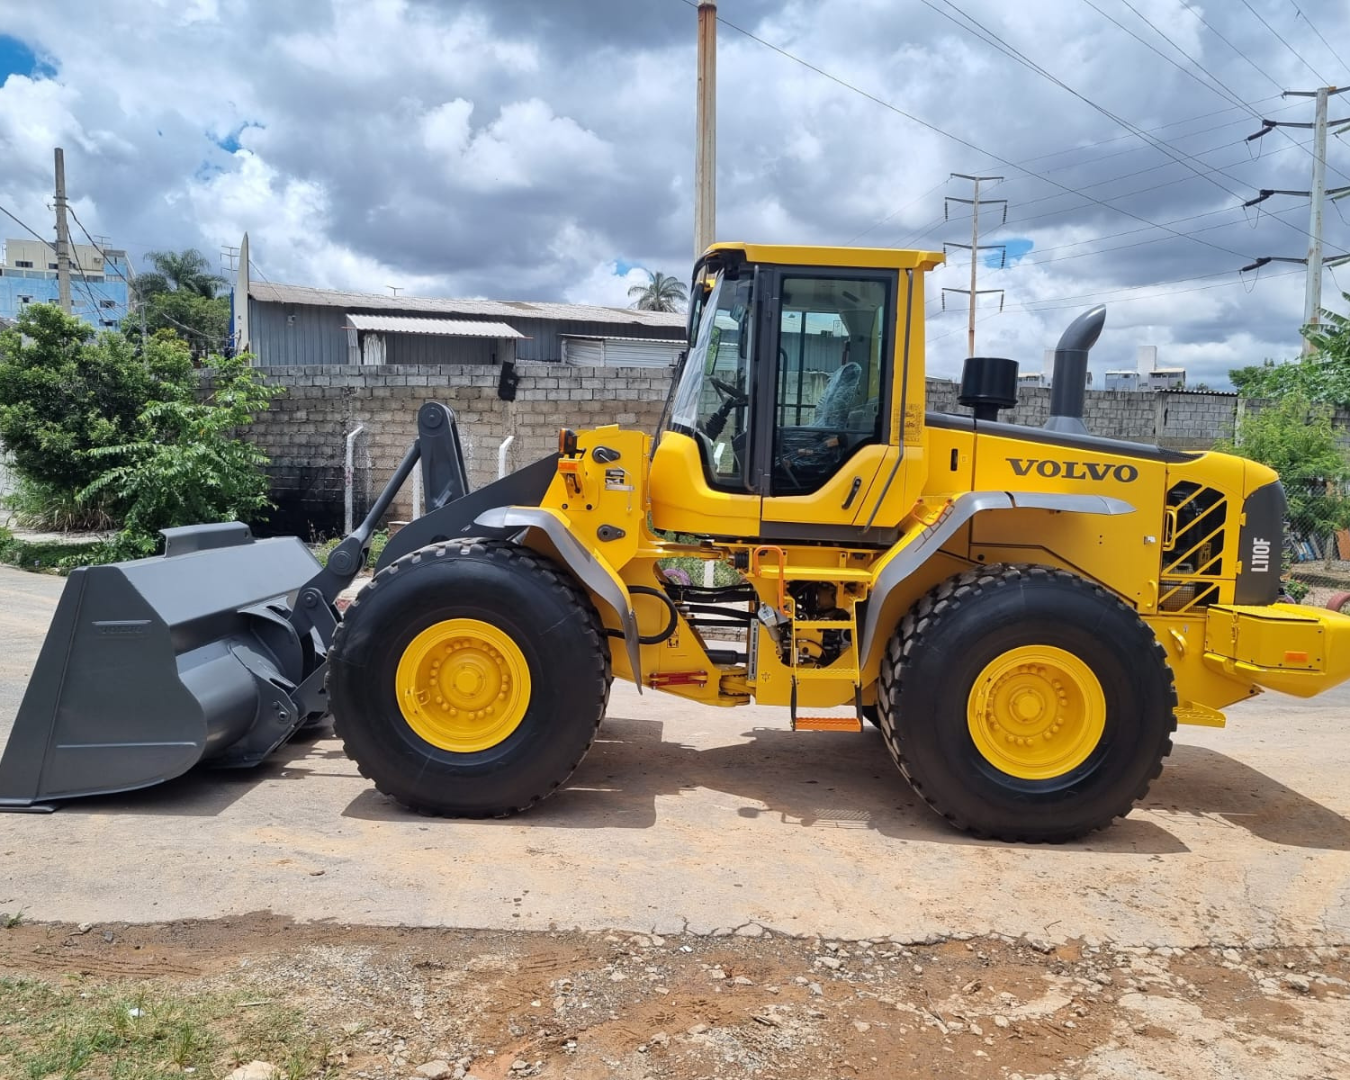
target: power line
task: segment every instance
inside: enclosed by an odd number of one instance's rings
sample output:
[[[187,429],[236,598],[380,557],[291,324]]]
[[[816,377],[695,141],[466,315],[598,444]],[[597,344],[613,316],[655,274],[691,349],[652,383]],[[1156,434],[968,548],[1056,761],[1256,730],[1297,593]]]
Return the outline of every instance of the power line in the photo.
[[[1134,138],[1132,134],[1128,134],[1051,152],[1024,159],[1016,164],[1020,168],[1034,162]],[[1136,146],[1054,167],[1046,172],[1061,172],[1103,162],[1121,156],[1137,153],[1143,148]],[[849,239],[845,244],[850,244],[859,237],[878,227],[942,187],[948,182],[944,179],[940,181],[922,195],[889,213]],[[1222,109],[1197,115],[1149,129],[1150,133],[1235,111],[1237,106],[1232,106]],[[1238,119],[1230,122],[1185,133],[1185,137],[1189,138],[1232,127],[1245,124],[1246,119]],[[1281,100],[1281,95],[1273,95],[1244,105],[1243,112],[1249,116],[1255,111],[1248,106],[1264,104],[1268,102]],[[1005,183],[1013,183],[1031,178],[1027,175],[1009,178]],[[1126,176],[1133,175],[1164,167],[1171,162],[1161,165],[1157,165]],[[1270,115],[1287,110],[1298,106],[1288,106],[1284,109],[1273,110]],[[1239,140],[1222,146],[1237,145],[1245,140]],[[1210,153],[1210,149],[1198,153]],[[941,218],[934,224],[941,224]],[[1045,200],[1032,200],[1032,203]]]
[[[77,254],[72,245],[71,252],[71,257],[79,271],[81,283],[91,302],[95,319],[100,309],[98,300],[94,295],[82,267],[79,262]],[[0,213],[3,213],[41,243],[48,247],[52,246],[51,242],[40,235],[31,227],[3,206],[0,206]],[[74,217],[74,211],[67,206],[68,212]]]
[[[1260,21],[1262,25],[1284,45],[1308,70],[1312,72],[1322,85],[1332,84],[1314,68],[1290,45],[1288,41],[1275,30],[1247,0],[1242,0],[1243,5]]]
[[[789,60],[825,78],[922,127],[1008,167],[1013,168],[1069,193],[1079,193],[1072,186],[1063,184],[1044,175],[1017,164],[962,137],[947,131],[803,59],[718,15],[719,22]],[[1091,196],[1085,196],[1093,203],[1147,225],[1171,231],[1144,217]],[[1212,242],[1196,239],[1196,243],[1242,259],[1248,257],[1234,250]],[[688,6],[697,7],[695,0],[679,0]],[[1126,123],[1116,120],[1124,126],[1129,127]],[[1174,232],[1178,237],[1186,234]]]
[[[1201,71],[1220,87],[1236,102],[1241,103],[1239,96],[1234,90],[1216,76],[1195,57],[1191,55],[1174,41],[1162,30],[1128,0],[1120,0],[1124,5],[1155,32],[1160,37],[1192,64]],[[1142,42],[1141,39],[1097,7],[1093,0],[1083,0],[1090,6],[1101,13],[1111,21]],[[1300,146],[1305,152],[1311,155],[1312,151],[1300,143],[1286,132],[1280,132],[1291,144]],[[1244,104],[1243,106],[1254,118],[1261,119],[1260,115],[1255,110]],[[1184,72],[1186,71],[1173,61],[1169,61]]]
[[[51,247],[51,242],[40,235],[28,225],[3,206],[0,206],[0,213],[3,213],[40,242]]]
[[[982,322],[999,315],[1016,313],[1033,314],[1081,306],[1082,300],[1091,299],[1109,298],[1114,305],[1163,298],[1203,291],[1210,291],[1242,284],[1241,279],[1178,290],[1174,289],[1137,296],[1121,296],[1122,292],[1153,288],[1163,284],[1174,284],[1226,275],[1232,271],[1223,271],[1218,274],[1179,279],[1175,282],[1155,283],[1124,290],[1112,290],[1050,298],[1009,307],[1003,312],[992,312],[978,320]],[[964,331],[963,325],[945,333],[927,338],[929,344]],[[1268,275],[1272,278],[1290,277],[1302,272],[1290,271],[1284,273]],[[1047,306],[1030,306],[1034,304]]]
[[[934,6],[932,0],[921,0],[924,5],[943,16],[992,47],[1059,87],[1134,134],[1158,150],[1236,199],[1241,199],[1239,193],[1219,182],[1212,176],[1215,172],[1234,183],[1241,184],[1240,180],[1225,171],[1226,167],[1202,169],[1191,163],[1198,160],[1195,155],[1186,154],[1162,140],[1153,138],[1137,126],[1076,90],[1001,38],[950,0],[941,0],[945,5],[958,13],[979,32],[956,21]],[[1294,224],[1280,219],[1282,224],[1307,236],[1306,232]],[[1192,78],[1196,77],[1169,58],[1163,57]],[[1091,0],[1083,1],[1103,14]],[[1196,241],[1213,247],[1208,241]]]
[[[134,286],[131,282],[115,263],[110,263],[107,252],[97,243],[72,209],[71,215],[92,246],[103,256],[105,267],[111,265],[115,272],[127,285],[129,292],[129,299]],[[210,344],[215,342],[210,334],[185,324],[172,317],[160,307],[152,307],[157,315],[170,323]],[[150,308],[153,297],[139,299],[144,307]]]
[[[970,26],[964,25],[938,9],[931,0],[920,0],[928,7],[997,50],[1063,90],[1166,155],[1186,167],[1236,198],[1237,193],[1215,180],[1210,174],[1217,171],[1236,184],[1240,181],[1219,170],[1204,171],[1189,163],[1195,160],[1194,156],[1186,154],[1162,140],[1154,138],[1142,129],[1072,87],[1004,40],[950,0],[941,0],[945,5],[962,16]],[[1092,7],[1091,0],[1086,0]]]
[[[86,273],[81,265],[74,245],[70,245],[70,256],[79,274],[79,280],[90,300],[92,312],[92,318],[101,324],[102,320],[99,314],[102,309],[100,302],[95,296],[88,280]]]
[[[918,240],[931,233],[943,224],[945,219],[942,217],[938,217],[916,232],[907,234],[903,239],[897,237],[896,245],[900,247],[912,247]],[[1175,162],[1169,161],[1161,164],[1117,176],[1110,177],[1105,180],[1085,185],[1082,190],[1100,186],[1130,177],[1157,171],[1171,166]],[[994,226],[995,229],[1003,228],[1072,212],[1083,208],[1081,204],[1046,213],[1012,220],[1006,223]],[[1139,152],[1140,147],[1135,147],[1130,149],[1109,154],[1049,170],[1049,172],[1058,172],[1070,168],[1076,168],[1097,163],[1123,154]],[[1120,199],[1165,187],[1173,186],[1174,180],[1162,184],[1154,185],[1118,196],[1112,198]],[[1022,205],[1029,206],[1064,197],[1064,192],[1058,192],[1051,195],[1040,197],[1026,201]],[[1247,123],[1241,119],[1227,124],[1190,133],[1192,136],[1219,130],[1222,128]],[[1247,140],[1238,140],[1232,143],[1226,143],[1197,152],[1197,155],[1207,154],[1217,150],[1226,148],[1233,145],[1239,145]],[[1088,145],[1101,145],[1107,142],[1112,142],[1134,137],[1128,134],[1109,140],[1104,140],[1100,143]],[[1271,98],[1261,99],[1253,104],[1259,104],[1271,100],[1279,100],[1282,95],[1276,95]],[[1274,110],[1271,115],[1299,107],[1295,105],[1278,110]],[[1014,177],[1004,183],[1014,183],[1029,177]],[[1045,157],[1053,156],[1072,151],[1058,151],[1053,154],[1040,156]],[[1287,146],[1271,153],[1279,153],[1291,147]],[[1023,166],[1033,159],[1026,159],[1017,166]],[[888,218],[893,217],[898,211],[886,216]],[[1144,231],[1140,230],[1127,230],[1127,232]],[[1232,109],[1226,109],[1219,112],[1228,112]],[[877,226],[875,224],[863,233]],[[941,187],[945,181],[940,183],[936,186]],[[1198,119],[1202,117],[1193,117],[1189,119]],[[924,195],[930,194],[936,187]],[[1179,220],[1190,220],[1190,218],[1184,218]],[[1210,213],[1216,213],[1222,211],[1213,211]],[[1206,115],[1216,115],[1214,114],[1202,114]],[[912,202],[906,205],[913,205]],[[1240,162],[1228,163],[1235,164]]]
[[[843,242],[846,246],[852,244],[856,240],[884,224],[905,210],[918,203],[946,185],[947,180],[943,180],[933,186],[922,194],[873,223]]]
[[[1302,11],[1294,0],[1289,0],[1299,18],[1303,19],[1343,69],[1350,70],[1350,65],[1346,62],[1312,22],[1310,18]]]
[[[1125,6],[1157,32],[1163,38],[1210,78],[1221,89],[1222,93],[1204,82],[1200,78],[1110,15],[1091,0],[1082,0],[1092,9],[1204,88],[1240,105],[1241,101],[1239,96],[1184,52],[1126,0],[1122,0]]]
[[[1252,60],[1245,52],[1235,45],[1216,28],[1210,23],[1186,0],[1179,0],[1183,7],[1234,52],[1273,85],[1279,88],[1283,85]]]
[[[1146,231],[1145,227],[1100,236],[1090,237],[1071,243],[1045,248],[1037,248],[1034,254],[1039,255]],[[1225,207],[1220,209],[1170,220],[1167,224],[1177,224],[1223,214],[1241,213],[1242,207]],[[1103,254],[1145,245],[1164,242],[1169,238],[1162,237],[1085,253],[1084,255]],[[1057,257],[1053,259],[1037,259],[1030,256],[1018,259],[1016,266],[1032,266],[1082,257],[1079,255]],[[1224,221],[1193,231],[1200,232],[1212,229],[1231,227],[1235,222]],[[1272,216],[1294,212],[1295,208],[1290,208]]]

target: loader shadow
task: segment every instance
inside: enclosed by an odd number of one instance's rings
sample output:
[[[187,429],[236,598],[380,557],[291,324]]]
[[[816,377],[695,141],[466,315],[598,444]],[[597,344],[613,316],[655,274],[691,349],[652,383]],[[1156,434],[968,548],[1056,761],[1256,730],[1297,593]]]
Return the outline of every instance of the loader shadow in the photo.
[[[1190,815],[1219,819],[1268,842],[1285,846],[1350,852],[1350,820],[1243,763],[1209,748],[1178,743],[1165,764],[1164,771],[1140,806],[1146,810],[1177,816]]]
[[[703,750],[663,739],[663,725],[654,721],[608,717],[589,755],[563,790],[530,812],[504,821],[445,824],[479,828],[646,829],[658,823],[657,798],[700,788],[724,793],[743,804],[726,811],[744,819],[768,818],[796,828],[873,830],[887,837],[918,842],[982,846],[1003,846],[957,833],[921,802],[897,772],[875,729],[862,734],[796,733],[777,728],[754,728],[749,742]],[[1179,744],[1144,806],[1151,811],[1218,817],[1261,838],[1287,846],[1350,850],[1350,821],[1242,763],[1208,749]],[[1081,841],[1060,846],[1055,850],[1147,855],[1178,854],[1190,850],[1182,840],[1157,822],[1135,815]],[[407,819],[407,811],[370,789],[349,803],[343,816],[388,821]]]
[[[323,727],[301,732],[259,766],[245,769],[212,768],[208,765],[195,768],[178,777],[150,787],[122,793],[89,797],[63,804],[59,812],[64,815],[90,814],[94,815],[121,814],[135,816],[212,817],[221,814],[262,784],[274,780],[297,780],[317,778],[334,770],[320,767],[327,762],[347,762],[346,756],[340,746],[318,745],[321,740],[332,738],[331,728]],[[350,771],[343,768],[340,773],[346,777]]]
[[[654,721],[607,717],[592,750],[567,785],[552,798],[526,813],[504,821],[442,823],[452,826],[481,828],[646,829],[658,823],[657,798],[700,788],[721,792],[744,803],[731,812],[744,819],[769,818],[796,828],[874,830],[889,838],[945,844],[1003,846],[997,842],[981,841],[952,830],[913,793],[894,767],[878,734],[795,733],[779,728],[754,728],[749,742],[703,750],[663,739],[663,724]],[[1141,808],[1168,815],[1216,818],[1271,843],[1302,848],[1350,851],[1350,820],[1243,763],[1208,748],[1178,744]],[[1183,854],[1189,847],[1164,826],[1136,814],[1082,840],[1054,850],[1148,855]],[[407,820],[408,812],[371,789],[350,802],[343,816],[386,821]]]

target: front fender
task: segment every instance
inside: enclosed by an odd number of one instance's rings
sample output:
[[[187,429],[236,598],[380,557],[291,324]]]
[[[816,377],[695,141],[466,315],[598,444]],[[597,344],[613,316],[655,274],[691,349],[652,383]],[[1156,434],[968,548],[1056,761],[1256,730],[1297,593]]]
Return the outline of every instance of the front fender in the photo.
[[[639,693],[643,690],[637,625],[627,587],[608,562],[578,541],[567,517],[561,511],[540,507],[504,506],[481,513],[473,522],[481,532],[498,535],[538,530],[546,536],[556,556],[621,626],[629,659]]]

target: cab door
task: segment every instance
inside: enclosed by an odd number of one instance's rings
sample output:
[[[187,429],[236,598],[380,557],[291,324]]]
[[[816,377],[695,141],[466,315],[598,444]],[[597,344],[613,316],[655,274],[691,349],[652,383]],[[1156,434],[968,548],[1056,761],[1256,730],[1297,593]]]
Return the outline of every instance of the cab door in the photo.
[[[863,533],[898,461],[898,450],[892,448],[894,365],[899,277],[897,271],[784,267],[774,271],[761,316],[761,377],[755,397],[754,471],[762,494],[761,533],[766,539],[867,542]]]

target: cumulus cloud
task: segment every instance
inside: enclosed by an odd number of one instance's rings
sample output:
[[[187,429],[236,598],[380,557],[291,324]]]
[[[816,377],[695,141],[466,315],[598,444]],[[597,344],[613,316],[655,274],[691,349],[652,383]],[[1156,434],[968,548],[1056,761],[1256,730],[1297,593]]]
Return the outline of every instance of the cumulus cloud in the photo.
[[[0,25],[46,65],[0,75],[0,203],[45,233],[50,230],[51,146],[65,146],[70,189],[84,223],[132,250],[195,245],[210,253],[250,231],[255,259],[272,280],[380,291],[389,283],[415,293],[624,303],[643,266],[684,277],[692,257],[694,9],[678,0],[340,0],[300,5],[253,0],[105,0],[74,18],[60,5],[0,0]],[[1079,309],[1104,300],[1109,318],[1093,367],[1129,366],[1140,343],[1214,383],[1233,365],[1296,354],[1303,299],[1298,267],[1268,267],[1252,285],[1235,271],[1256,256],[1304,254],[1307,204],[1272,199],[1258,216],[1240,207],[1259,187],[1307,188],[1311,157],[1302,130],[1245,143],[1262,116],[1308,121],[1310,104],[1278,93],[1350,78],[1310,26],[1334,43],[1348,38],[1350,11],[1338,0],[1253,1],[1285,46],[1244,6],[1149,0],[1098,4],[1119,26],[1079,0],[1017,5],[981,0],[900,5],[880,0],[721,0],[722,18],[832,74],[833,80],[724,25],[719,38],[719,235],[761,241],[931,247],[968,240],[967,208],[942,199],[969,193],[950,171],[1004,175],[990,196],[1008,199],[1008,225],[991,209],[984,238],[1031,243],[1006,269],[982,268],[981,287],[1006,289],[1003,314],[991,297],[978,311],[979,352],[1010,354],[1032,369]],[[929,367],[954,375],[967,348],[961,297],[940,290],[968,286],[968,256],[958,251],[928,282]],[[1332,139],[1328,182],[1350,184],[1350,148]],[[1072,89],[1068,91],[997,50],[994,36]],[[1329,214],[1328,253],[1346,250],[1350,227]]]

